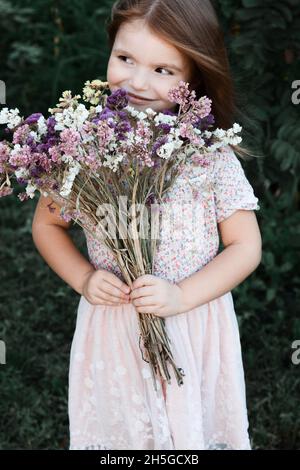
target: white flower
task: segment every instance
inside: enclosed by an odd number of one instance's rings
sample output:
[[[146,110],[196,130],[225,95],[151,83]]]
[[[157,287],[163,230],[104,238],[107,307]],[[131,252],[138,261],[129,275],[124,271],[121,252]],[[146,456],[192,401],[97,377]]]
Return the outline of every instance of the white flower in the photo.
[[[143,112],[139,112],[138,116],[137,114],[138,119],[143,120],[147,118],[147,114],[146,114]]]
[[[214,142],[211,146],[207,147],[207,150],[209,153],[213,152],[224,145],[224,142],[222,141],[217,141],[219,142]]]
[[[106,161],[103,162],[103,166],[109,167],[111,169],[115,172],[117,171],[119,164],[123,159],[125,156],[125,155],[120,153],[120,154],[115,155],[107,154],[105,156]]]
[[[103,110],[103,106],[101,105],[97,105],[95,109],[96,112],[99,113]]]
[[[126,144],[128,145],[129,144],[133,145],[134,144],[134,140],[135,136],[134,131],[128,131],[126,134],[127,140]]]
[[[170,130],[170,135],[174,137],[176,139],[178,139],[180,136],[180,130],[181,129],[172,127]]]
[[[147,108],[145,111],[145,112],[148,116],[152,116],[151,117],[156,115],[157,114],[156,111],[155,111],[151,108]]]
[[[74,158],[72,156],[68,155],[63,155],[61,158],[62,161],[66,163],[72,164],[74,162]]]
[[[231,145],[236,145],[240,143],[242,140],[243,139],[239,136],[234,136],[236,137],[229,138],[227,142],[228,143],[233,144]]]
[[[40,141],[40,137],[38,135],[35,131],[30,131],[29,136],[30,134],[31,138],[32,136],[35,142],[39,142]]]
[[[8,120],[9,116],[9,111],[7,107],[6,107],[2,109],[0,113],[0,124],[6,124]]]
[[[219,128],[217,128],[214,132],[213,130],[213,135],[214,135],[219,138],[223,138],[225,135],[226,134],[224,130]]]
[[[15,144],[13,149],[11,151],[11,156],[15,156],[17,154],[21,151],[21,145],[19,144]]]
[[[233,125],[233,129],[234,133],[236,133],[241,132],[242,128],[238,123],[234,123]]]
[[[19,169],[15,170],[15,176],[18,178],[27,178],[29,175],[29,171],[27,169],[23,168],[17,168]]]
[[[31,183],[29,182],[26,187],[26,191],[27,195],[31,198],[34,198],[35,192],[37,189],[37,187]]]
[[[76,161],[74,162],[73,162],[69,169],[69,171],[66,175],[63,181],[63,185],[60,191],[60,195],[65,197],[69,195],[72,189],[73,184],[77,174],[78,174],[81,168],[81,165]]]
[[[203,133],[203,136],[207,138],[210,138],[212,134],[212,132],[207,130],[206,129]]]
[[[129,105],[128,105],[123,109],[126,109],[129,113],[130,114],[134,117],[138,116],[139,112],[138,110],[137,110],[133,107]]]
[[[37,122],[38,124],[38,132],[40,136],[44,135],[46,134],[48,129],[47,128],[46,121],[44,117],[42,116],[41,115]]]
[[[177,120],[177,116],[173,116],[162,114],[164,113],[159,113],[154,119],[156,127],[157,126],[160,124],[166,124],[173,125],[173,123]]]
[[[171,142],[169,142],[163,145],[158,149],[157,153],[161,158],[168,159],[172,154],[174,150],[175,146],[175,142],[173,141]]]
[[[144,140],[145,139],[141,136],[136,135],[135,138],[135,142],[138,144],[143,142]]]
[[[1,110],[0,115],[0,124],[7,124],[8,129],[12,129],[16,127],[20,123],[22,119],[19,115],[19,109],[17,108],[13,109],[9,109],[6,107]]]
[[[84,122],[88,118],[89,114],[88,110],[86,108],[83,104],[79,104],[75,110],[71,108],[67,108],[61,113],[56,113],[55,118],[57,123],[55,126],[55,130],[62,130],[66,128],[71,128],[77,130],[81,130]]]

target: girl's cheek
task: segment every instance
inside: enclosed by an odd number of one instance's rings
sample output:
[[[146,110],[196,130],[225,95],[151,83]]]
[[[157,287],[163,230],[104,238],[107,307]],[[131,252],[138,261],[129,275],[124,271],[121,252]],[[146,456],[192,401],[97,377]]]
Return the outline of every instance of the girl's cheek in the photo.
[[[123,69],[121,65],[116,64],[114,61],[110,61],[108,65],[107,72],[107,81],[108,81],[110,85],[117,84],[124,81],[128,80],[128,72],[127,72]]]

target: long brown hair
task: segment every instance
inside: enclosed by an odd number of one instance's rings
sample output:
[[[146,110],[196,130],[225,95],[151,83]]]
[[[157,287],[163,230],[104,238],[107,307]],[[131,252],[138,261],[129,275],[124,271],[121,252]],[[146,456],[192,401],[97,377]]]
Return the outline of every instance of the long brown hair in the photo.
[[[232,127],[236,116],[240,114],[236,104],[236,95],[223,35],[216,13],[212,4],[209,0],[118,0],[113,4],[110,19],[107,23],[107,29],[109,45],[112,50],[117,33],[122,23],[136,19],[144,19],[150,29],[175,47],[191,61],[193,76],[190,83],[190,88],[194,89],[198,98],[204,95],[208,96],[212,101],[212,113],[215,118],[215,127],[226,129]],[[242,157],[247,156],[256,156],[240,145],[231,145],[232,149]]]

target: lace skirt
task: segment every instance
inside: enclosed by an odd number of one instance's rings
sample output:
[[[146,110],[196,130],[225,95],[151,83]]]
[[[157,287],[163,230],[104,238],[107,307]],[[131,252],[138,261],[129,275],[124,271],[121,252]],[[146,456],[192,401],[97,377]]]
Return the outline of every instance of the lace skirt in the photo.
[[[238,326],[231,293],[229,292],[215,300],[186,312],[165,319],[175,364],[184,369],[183,385],[179,386],[170,365],[171,384],[156,380],[156,392],[149,364],[143,360],[139,345],[139,327],[137,314],[132,303],[116,306],[92,306],[82,295],[78,307],[76,327],[71,348],[69,378],[69,403],[70,449],[149,450],[176,450],[251,449],[249,438],[244,375]]]

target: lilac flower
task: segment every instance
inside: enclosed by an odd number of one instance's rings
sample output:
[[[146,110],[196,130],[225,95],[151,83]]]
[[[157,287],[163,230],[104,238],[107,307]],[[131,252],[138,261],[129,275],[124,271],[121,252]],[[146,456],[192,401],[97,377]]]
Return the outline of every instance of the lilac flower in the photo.
[[[172,116],[176,116],[178,114],[168,109],[165,109],[161,111],[162,113],[168,115]]]
[[[25,179],[20,177],[21,178],[16,178],[17,183],[21,185],[26,185],[28,180]]]
[[[128,97],[127,92],[125,89],[121,88],[113,92],[107,99],[107,101],[106,106],[110,109],[122,110],[124,108],[128,105]]]
[[[21,192],[23,193],[19,193],[17,197],[19,198],[21,202],[25,201],[29,199],[29,195],[25,192]]]
[[[123,120],[118,123],[115,129],[115,131],[117,134],[117,138],[120,140],[125,140],[126,138],[125,134],[128,132],[130,132],[132,129],[130,122],[127,118],[127,120]]]
[[[51,116],[47,119],[46,123],[49,130],[53,130],[54,132],[54,126],[55,128],[56,122],[55,117]]]
[[[157,127],[157,128],[162,130],[164,132],[162,133],[168,134],[170,132],[171,128],[172,127],[168,124],[164,123],[160,123]]]
[[[208,167],[211,163],[211,161],[207,156],[199,154],[194,154],[191,158],[193,162],[204,167]]]
[[[114,132],[113,130],[105,120],[100,122],[97,128],[97,135],[99,139],[100,151],[105,149],[105,148],[109,143],[112,140]]]
[[[13,189],[11,187],[5,186],[0,189],[0,197],[3,197],[9,195],[13,193]]]
[[[41,116],[43,116],[42,113],[35,113],[29,116],[25,119],[24,123],[29,124],[29,125],[32,124],[36,123]]]
[[[17,167],[20,166],[25,167],[29,165],[32,160],[32,155],[30,147],[27,145],[21,146],[18,144],[16,144],[14,149],[11,151],[9,161],[10,164]]]
[[[168,140],[167,136],[163,136],[159,138],[158,138],[154,144],[153,143],[152,152],[152,156],[154,156],[157,152],[157,151],[160,147],[168,142]]]
[[[189,90],[189,83],[181,80],[178,85],[179,86],[173,87],[171,88],[168,93],[168,97],[171,102],[174,102],[180,105],[182,112],[186,112],[194,101],[196,94],[194,90],[192,91]]]
[[[198,101],[194,101],[193,104],[193,112],[199,116],[202,119],[206,117],[210,114],[211,110],[212,100],[207,97],[208,96],[202,96]]]
[[[30,130],[30,128],[28,124],[24,124],[16,129],[13,136],[13,144],[22,144],[26,143],[26,139],[29,134]]]
[[[104,108],[102,112],[99,115],[99,119],[102,121],[108,121],[109,124],[111,128],[115,127],[115,121],[114,123],[117,113],[117,112],[112,110],[108,108]],[[111,121],[111,122],[109,121],[110,119]]]
[[[77,153],[77,147],[80,140],[80,136],[79,132],[73,129],[64,129],[61,133],[60,135],[61,141],[60,147],[62,151],[66,154],[74,157]]]
[[[2,171],[1,168],[1,164],[7,163],[9,159],[10,154],[10,150],[8,146],[4,143],[0,142],[0,172]]]

